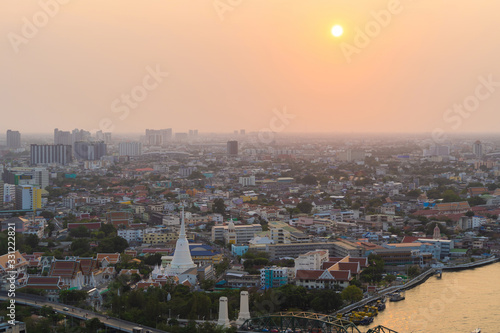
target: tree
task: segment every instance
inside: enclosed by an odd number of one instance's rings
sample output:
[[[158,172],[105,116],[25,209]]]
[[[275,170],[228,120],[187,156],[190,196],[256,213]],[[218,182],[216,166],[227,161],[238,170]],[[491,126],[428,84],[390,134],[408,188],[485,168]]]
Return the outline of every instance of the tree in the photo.
[[[298,209],[303,213],[307,214],[311,213],[313,206],[310,202],[305,201],[301,201],[296,207]]]
[[[78,256],[82,255],[87,252],[90,251],[90,245],[88,240],[86,239],[80,238],[82,239],[77,239],[72,242],[71,246],[71,250],[72,250],[74,255]]]
[[[419,189],[415,189],[415,190],[408,191],[406,194],[407,197],[410,197],[415,198],[419,197],[422,193]]]
[[[408,273],[409,277],[413,278],[414,277],[418,276],[421,272],[421,271],[420,267],[416,265],[413,265],[408,268]]]
[[[472,211],[467,211],[464,215],[468,217],[472,217],[476,214]]]
[[[303,184],[308,185],[317,185],[317,178],[313,175],[307,175],[303,177],[300,182]]]
[[[326,290],[319,293],[312,299],[311,304],[312,307],[315,311],[325,313],[335,311],[341,307],[343,302],[342,301],[342,296],[334,291],[332,290]]]
[[[352,285],[351,285],[347,287],[341,292],[342,299],[346,301],[347,302],[352,303],[360,301],[363,297],[363,292],[359,287]]]
[[[43,211],[40,213],[40,217],[41,216],[48,220],[54,218],[55,216],[52,212],[48,211]]]
[[[98,330],[107,327],[97,318],[93,318],[89,320],[86,320],[85,323],[86,332],[93,333],[100,331]]]
[[[101,231],[105,234],[106,238],[107,237],[115,234],[116,232],[116,228],[111,224],[102,224],[100,229],[98,230]]]
[[[450,189],[446,190],[442,193],[443,202],[456,202],[461,201],[461,199],[459,195],[454,191]]]
[[[470,206],[474,206],[483,205],[487,203],[488,202],[484,199],[478,196],[474,196],[474,197],[467,199],[468,202]]]
[[[206,279],[201,282],[201,288],[206,291],[207,290],[212,290],[215,286],[215,281],[211,279]]]
[[[360,277],[363,282],[373,283],[380,282],[382,278],[382,275],[384,271],[384,262],[382,258],[378,255],[370,254],[368,258],[369,266],[363,270]]]
[[[226,256],[221,263],[217,264],[215,264],[216,276],[218,277],[222,275],[229,267],[229,260]]]
[[[216,213],[223,215],[224,215],[226,210],[226,206],[223,199],[219,198],[218,198],[214,200],[212,210]]]
[[[69,233],[71,237],[88,237],[90,236],[90,232],[89,231],[85,226],[81,225],[76,228],[70,230],[70,233]]]
[[[144,263],[151,266],[160,265],[161,263],[161,259],[162,255],[159,253],[154,253],[156,254],[148,255],[148,256],[144,258]]]
[[[59,297],[62,303],[69,304],[76,304],[81,301],[84,301],[87,297],[87,292],[83,290],[63,290],[59,292]]]
[[[25,244],[29,246],[33,249],[34,249],[38,247],[39,239],[37,235],[33,234],[30,234],[25,237]]]
[[[199,171],[194,171],[186,178],[191,179],[205,179],[205,176]]]
[[[386,275],[384,279],[386,282],[391,283],[395,281],[396,280],[396,276],[392,274],[387,274],[389,275]]]
[[[124,239],[118,236],[114,236],[114,237],[107,238],[100,241],[98,246],[97,248],[97,252],[106,253],[122,253],[128,246],[128,242]]]

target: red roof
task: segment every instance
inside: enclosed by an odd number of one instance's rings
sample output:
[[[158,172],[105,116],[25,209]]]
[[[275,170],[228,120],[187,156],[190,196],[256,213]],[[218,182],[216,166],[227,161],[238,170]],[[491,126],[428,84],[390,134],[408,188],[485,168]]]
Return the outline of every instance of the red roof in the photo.
[[[324,270],[297,270],[296,273],[296,279],[305,280],[317,280],[324,272]]]
[[[359,263],[355,262],[340,262],[339,265],[339,270],[342,271],[349,271],[353,274],[358,274],[360,271],[360,267]],[[330,271],[331,273],[335,271]]]
[[[418,237],[408,236],[404,236],[404,237],[401,243],[413,243],[419,239]]]
[[[69,278],[74,278],[81,269],[80,267],[80,263],[77,261],[73,261],[57,260],[52,263],[48,276],[56,277],[57,276]]]

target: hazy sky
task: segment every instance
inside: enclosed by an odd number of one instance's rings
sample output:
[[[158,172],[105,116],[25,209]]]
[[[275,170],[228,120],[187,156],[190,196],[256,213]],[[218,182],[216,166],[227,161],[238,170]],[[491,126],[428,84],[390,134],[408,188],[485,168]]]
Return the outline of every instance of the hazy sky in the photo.
[[[496,131],[500,120],[500,84],[483,84],[477,78],[500,82],[499,1],[377,0],[209,0],[187,1],[161,0],[59,0],[62,4],[55,8],[56,0],[27,1],[2,0],[0,4],[0,132],[9,128],[27,132],[51,132],[55,127],[66,130],[78,127],[90,130],[113,128],[113,132],[141,132],[146,128],[173,128],[174,132],[197,128],[201,132],[226,132],[243,128],[249,132],[269,128],[279,131],[296,132],[432,131],[438,127],[446,131]],[[343,25],[344,35],[338,39],[332,36],[329,29],[336,24]],[[292,115],[282,124],[272,109],[283,110]],[[468,106],[460,112],[447,109],[465,101]],[[41,8],[42,3],[51,3],[49,16]],[[149,75],[153,71],[166,72],[155,79]],[[128,103],[124,98],[132,92],[136,95]]]

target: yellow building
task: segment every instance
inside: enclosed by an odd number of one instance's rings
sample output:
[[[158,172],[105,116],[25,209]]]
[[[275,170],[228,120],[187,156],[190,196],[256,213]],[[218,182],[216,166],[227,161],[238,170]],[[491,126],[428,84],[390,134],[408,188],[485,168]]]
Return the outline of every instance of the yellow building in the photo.
[[[169,233],[148,233],[144,234],[143,239],[143,243],[151,244],[172,243],[177,241],[178,237],[178,233],[171,232]],[[187,234],[186,236],[188,240],[194,240],[194,234]]]

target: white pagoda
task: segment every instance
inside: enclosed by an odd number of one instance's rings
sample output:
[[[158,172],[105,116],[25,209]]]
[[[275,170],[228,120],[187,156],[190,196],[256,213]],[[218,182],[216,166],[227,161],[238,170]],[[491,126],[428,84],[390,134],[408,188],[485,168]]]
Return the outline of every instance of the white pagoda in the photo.
[[[197,265],[193,262],[190,251],[189,247],[189,243],[186,236],[185,228],[184,211],[184,207],[182,211],[182,216],[180,232],[178,240],[177,239],[174,255],[170,264],[165,267],[164,272],[169,276],[179,276],[185,274],[187,271],[197,267]]]

